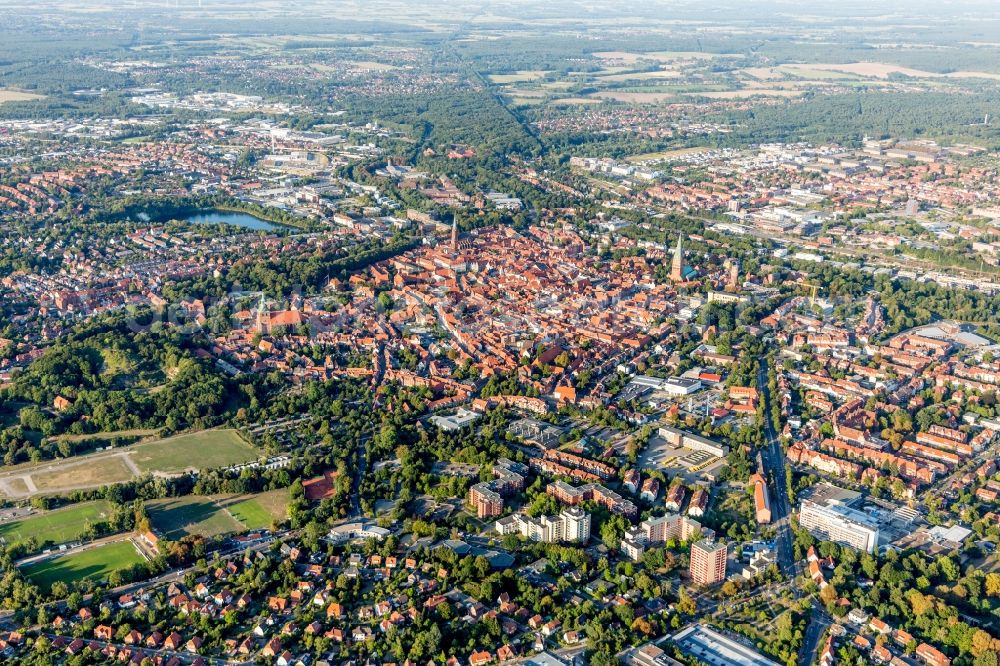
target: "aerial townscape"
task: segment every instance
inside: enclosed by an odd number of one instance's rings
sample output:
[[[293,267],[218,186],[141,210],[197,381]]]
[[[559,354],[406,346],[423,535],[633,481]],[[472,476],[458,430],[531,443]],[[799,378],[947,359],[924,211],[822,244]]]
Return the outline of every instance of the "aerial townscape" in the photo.
[[[781,0],[299,0],[0,0],[0,663],[34,666],[679,666],[1000,666],[1000,6],[993,0],[845,0],[826,4]]]

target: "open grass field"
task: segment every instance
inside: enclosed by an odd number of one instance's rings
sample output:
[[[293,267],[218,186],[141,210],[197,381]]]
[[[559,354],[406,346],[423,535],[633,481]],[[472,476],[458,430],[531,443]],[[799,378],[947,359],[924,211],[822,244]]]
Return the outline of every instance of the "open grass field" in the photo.
[[[35,538],[40,547],[50,544],[58,544],[76,540],[82,535],[86,522],[96,522],[109,515],[111,508],[108,502],[102,501],[88,502],[31,516],[24,519],[0,524],[0,536],[7,545],[24,541],[30,538]]]
[[[268,511],[255,500],[246,500],[227,507],[231,514],[248,529],[254,529],[269,528],[273,521],[273,518],[270,512]]]
[[[84,459],[76,464],[56,466],[51,469],[43,469],[31,474],[32,481],[36,489],[41,493],[57,491],[61,489],[91,487],[127,481],[134,477],[133,472],[120,456],[91,460]]]
[[[190,470],[224,467],[257,459],[260,452],[244,440],[233,429],[215,429],[154,440],[62,460],[28,463],[10,467],[0,472],[0,495],[15,499],[124,482],[146,473],[174,474]],[[101,433],[84,437],[109,437],[113,435],[144,438],[154,431],[142,430],[117,433]]]
[[[57,581],[68,583],[84,580],[103,580],[112,572],[138,563],[144,560],[130,540],[102,545],[79,552],[57,557],[24,567],[22,571],[25,576],[46,591]]]
[[[269,528],[275,520],[283,520],[287,518],[288,492],[286,488],[252,496],[246,499],[234,498],[232,504],[222,503],[232,516],[242,523],[246,529],[250,530],[254,529]]]
[[[542,78],[549,72],[546,70],[522,70],[513,73],[505,74],[492,74],[488,77],[493,83],[500,84],[518,83],[534,81]]]
[[[186,497],[149,501],[146,506],[153,526],[170,540],[177,540],[188,535],[213,536],[240,532],[244,529],[242,524],[235,519],[211,497],[190,496]]]
[[[178,472],[190,469],[203,469],[228,466],[254,460],[259,456],[259,452],[239,436],[235,430],[227,429],[215,429],[177,436],[136,445],[130,449],[132,461],[143,472]]]
[[[177,539],[192,534],[211,536],[238,533],[254,529],[269,528],[276,520],[286,520],[289,496],[287,488],[251,495],[228,495],[208,497],[192,496],[151,501],[146,504],[153,526],[170,539]]]
[[[940,76],[930,72],[889,64],[873,62],[855,62],[857,63],[833,64],[810,64],[804,68],[813,73],[820,71],[831,71],[840,72],[873,78],[886,78],[891,74],[900,74],[917,78]],[[783,66],[793,71],[796,66]]]

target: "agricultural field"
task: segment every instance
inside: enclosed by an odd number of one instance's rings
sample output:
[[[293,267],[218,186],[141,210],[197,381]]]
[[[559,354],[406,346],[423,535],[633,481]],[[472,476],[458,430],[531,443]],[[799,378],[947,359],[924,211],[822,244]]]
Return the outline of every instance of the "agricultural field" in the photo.
[[[789,76],[812,79],[820,81],[839,81],[847,79],[877,79],[884,80],[893,75],[900,75],[918,79],[948,78],[953,79],[999,79],[1000,75],[991,72],[971,71],[954,71],[945,74],[885,63],[873,62],[844,63],[783,64],[775,67],[754,67],[741,70],[742,74],[764,81],[776,80]]]
[[[619,51],[607,51],[589,54],[594,69],[558,73],[554,70],[526,69],[509,72],[493,72],[485,74],[490,82],[501,88],[512,104],[523,106],[548,105],[598,104],[609,101],[631,104],[658,104],[678,101],[680,94],[705,90],[724,92],[730,90],[731,82],[719,83],[713,88],[713,80],[717,78],[710,70],[713,62],[740,57],[735,55],[689,52],[656,52],[634,53]],[[574,95],[575,89],[581,91]]]
[[[242,439],[234,429],[216,429],[182,435],[140,444],[130,449],[131,460],[141,472],[161,472],[165,473],[178,472],[190,469],[201,469],[221,467],[252,461],[259,457],[259,451]]]
[[[27,517],[23,519],[0,524],[0,536],[7,545],[25,541],[32,538],[36,540],[40,548],[50,544],[58,544],[76,540],[82,535],[85,525],[89,522],[97,522],[110,515],[111,507],[107,501],[88,502]]]
[[[615,74],[598,77],[599,81],[606,82],[618,82],[639,80],[671,79],[680,78],[681,72],[674,70],[653,70],[655,71],[635,72],[630,72],[619,74]]]
[[[0,89],[0,103],[16,101],[28,101],[41,99],[45,96],[15,90],[5,89]]]
[[[593,95],[593,97],[604,100],[612,100],[624,102],[645,104],[648,103],[661,103],[672,99],[676,96],[670,92],[637,92],[615,91],[601,91]]]
[[[56,582],[64,582],[68,584],[83,580],[105,580],[110,573],[139,563],[145,560],[130,540],[125,540],[102,545],[77,552],[56,557],[26,566],[22,570],[23,574],[34,583],[47,590]]]

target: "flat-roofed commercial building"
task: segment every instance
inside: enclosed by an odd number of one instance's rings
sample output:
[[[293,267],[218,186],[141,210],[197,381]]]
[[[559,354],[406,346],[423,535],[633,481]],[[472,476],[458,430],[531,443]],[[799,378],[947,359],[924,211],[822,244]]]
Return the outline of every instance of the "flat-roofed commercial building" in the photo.
[[[778,666],[777,663],[767,658],[749,646],[727,637],[713,628],[700,624],[696,624],[683,629],[671,638],[683,653],[695,657],[699,662],[715,666]]]
[[[874,552],[878,544],[879,528],[866,514],[835,501],[822,503],[807,498],[800,503],[799,524],[818,538],[849,546],[870,553]]]
[[[687,448],[696,451],[702,451],[724,459],[728,453],[728,447],[718,442],[671,426],[660,426],[657,434],[672,446]]]

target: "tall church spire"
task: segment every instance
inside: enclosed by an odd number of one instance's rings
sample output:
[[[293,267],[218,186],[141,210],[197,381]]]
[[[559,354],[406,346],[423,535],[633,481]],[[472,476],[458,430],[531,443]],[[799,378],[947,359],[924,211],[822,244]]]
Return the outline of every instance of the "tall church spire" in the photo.
[[[453,218],[453,224],[451,234],[451,247],[453,251],[458,251],[458,235],[457,216]]]
[[[258,333],[269,333],[269,319],[265,321],[267,314],[265,310],[265,293],[261,291],[256,314],[256,327]]]
[[[683,239],[683,232],[679,232],[676,245],[673,256],[671,274],[671,279],[676,282],[681,282],[684,278],[684,262],[682,241]]]

